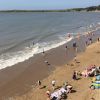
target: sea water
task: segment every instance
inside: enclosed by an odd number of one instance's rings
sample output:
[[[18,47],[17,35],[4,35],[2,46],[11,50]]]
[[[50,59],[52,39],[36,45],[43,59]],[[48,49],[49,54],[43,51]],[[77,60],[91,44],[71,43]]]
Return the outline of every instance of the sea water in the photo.
[[[31,57],[35,56],[35,54],[43,52],[43,50],[46,51],[64,44],[72,40],[76,34],[77,35],[78,33],[82,34],[85,34],[85,32],[91,31],[95,29],[98,29],[98,25],[100,25],[100,13],[96,12],[23,12],[17,13],[19,12],[14,12],[6,13],[0,12],[0,69],[7,68],[5,67],[11,66],[18,63],[26,60],[30,58]],[[75,35],[70,38],[67,37],[69,33]]]

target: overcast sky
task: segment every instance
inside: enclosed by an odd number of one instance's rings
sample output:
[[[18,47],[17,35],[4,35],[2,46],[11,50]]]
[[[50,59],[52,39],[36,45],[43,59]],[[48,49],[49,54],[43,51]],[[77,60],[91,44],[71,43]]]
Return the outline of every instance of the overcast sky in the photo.
[[[38,9],[42,10],[40,9],[62,9],[71,8],[86,7],[91,6],[100,5],[100,0],[0,0],[0,10],[5,10],[20,9],[24,9],[22,10],[26,9],[30,10],[29,9],[35,10]]]

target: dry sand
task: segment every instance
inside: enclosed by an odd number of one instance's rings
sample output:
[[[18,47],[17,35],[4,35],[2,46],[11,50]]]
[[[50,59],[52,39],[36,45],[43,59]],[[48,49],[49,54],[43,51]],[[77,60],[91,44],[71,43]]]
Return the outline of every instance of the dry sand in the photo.
[[[75,63],[75,61],[73,60],[63,66],[58,67],[57,69],[56,67],[56,70],[52,72],[52,74],[43,80],[42,81],[42,85],[47,87],[43,89],[39,89],[36,85],[35,89],[33,86],[32,89],[32,90],[22,96],[17,96],[15,100],[47,100],[46,94],[45,94],[47,90],[53,91],[52,90],[51,86],[51,82],[54,78],[56,81],[56,85],[58,86],[62,86],[63,82],[67,81],[68,82],[72,85],[73,85],[74,89],[77,92],[75,92],[68,94],[68,98],[66,99],[71,100],[92,100],[91,98],[95,98],[93,100],[100,100],[100,89],[98,90],[92,90],[88,87],[91,85],[91,78],[87,78],[81,77],[81,79],[76,81],[74,81],[72,80],[72,76],[73,70],[82,71],[87,67],[85,66],[89,66],[95,64],[96,66],[100,66],[100,42],[97,42],[87,47],[86,51],[81,53],[77,55],[77,60],[81,63]]]

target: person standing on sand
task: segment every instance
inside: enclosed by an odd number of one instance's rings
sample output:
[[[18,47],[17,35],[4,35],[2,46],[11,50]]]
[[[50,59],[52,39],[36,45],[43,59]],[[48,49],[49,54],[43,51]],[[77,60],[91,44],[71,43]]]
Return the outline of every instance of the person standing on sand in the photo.
[[[52,87],[54,91],[55,89],[55,84],[56,82],[54,78],[51,83],[52,83]]]
[[[100,39],[100,38],[98,37],[97,39],[99,43]]]
[[[74,56],[74,61],[77,62],[77,58],[78,57]]]
[[[76,41],[73,42],[73,47],[76,48]]]
[[[41,83],[41,81],[39,79],[37,83],[40,89]]]
[[[41,83],[41,82],[42,81],[38,80],[38,84],[40,87]]]
[[[77,80],[77,72],[75,70],[73,73],[72,79],[73,77],[73,80]]]
[[[77,45],[75,40],[73,43],[73,47],[76,53],[77,53]]]
[[[92,38],[90,38],[90,42],[92,45]]]
[[[73,46],[75,49],[76,45],[76,41],[73,42]]]

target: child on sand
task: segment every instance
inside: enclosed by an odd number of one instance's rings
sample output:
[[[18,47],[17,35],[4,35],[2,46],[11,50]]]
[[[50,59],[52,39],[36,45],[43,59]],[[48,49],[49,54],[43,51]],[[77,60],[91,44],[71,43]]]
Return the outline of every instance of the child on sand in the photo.
[[[51,100],[51,94],[49,90],[46,91],[47,100]]]

